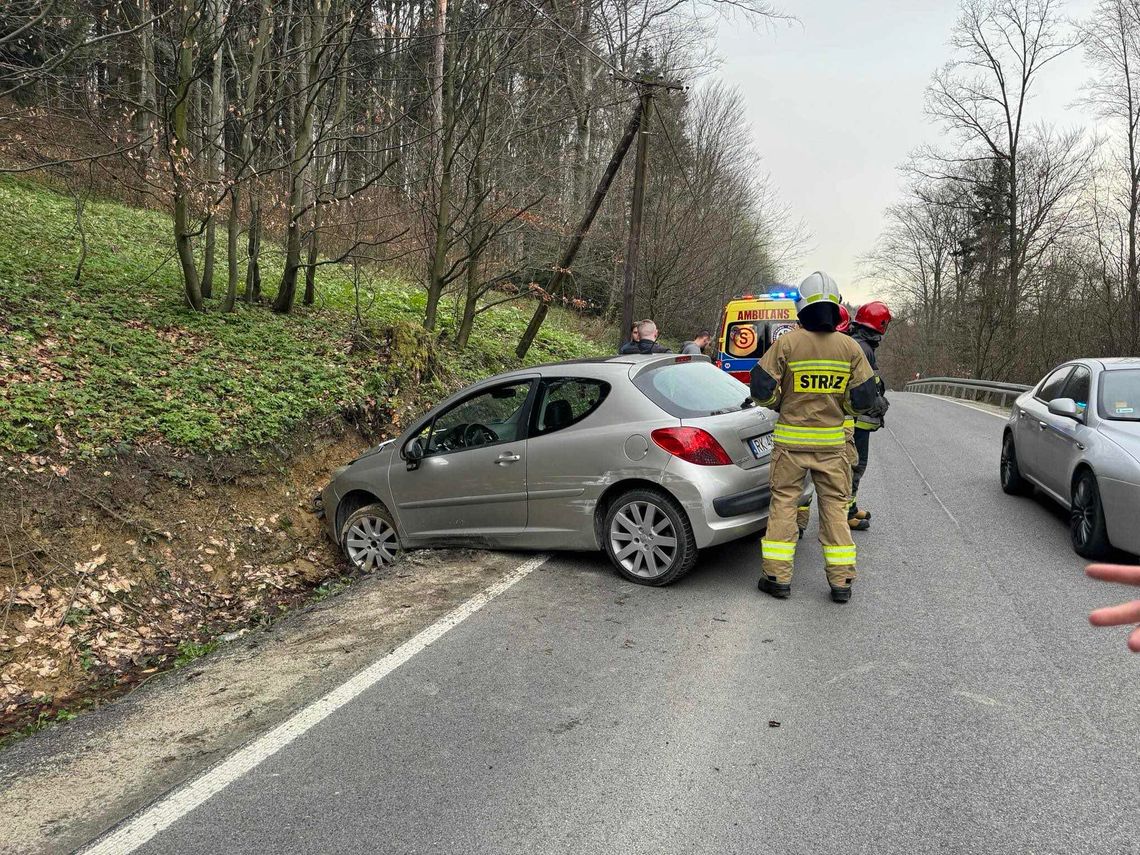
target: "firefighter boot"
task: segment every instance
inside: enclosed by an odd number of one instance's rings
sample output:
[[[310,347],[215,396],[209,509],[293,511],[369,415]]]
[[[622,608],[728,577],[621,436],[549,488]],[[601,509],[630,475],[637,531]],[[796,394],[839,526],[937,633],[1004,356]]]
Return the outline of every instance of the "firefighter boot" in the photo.
[[[761,575],[758,584],[758,588],[773,597],[780,599],[785,599],[789,597],[791,592],[790,584],[779,583],[766,575]]]
[[[834,602],[842,604],[849,601],[852,593],[852,585],[843,586],[839,586],[832,584],[830,587],[831,598]]]

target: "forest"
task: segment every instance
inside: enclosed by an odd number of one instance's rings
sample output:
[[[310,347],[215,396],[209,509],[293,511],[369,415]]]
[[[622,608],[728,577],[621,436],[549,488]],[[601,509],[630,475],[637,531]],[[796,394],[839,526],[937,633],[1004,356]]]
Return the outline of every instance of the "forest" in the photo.
[[[640,248],[632,274],[636,317],[651,317],[678,340],[715,321],[724,297],[775,279],[802,245],[803,236],[757,163],[739,92],[712,79],[711,43],[719,22],[767,28],[784,18],[762,0],[283,0],[6,0],[0,27],[0,173],[26,173],[64,188],[74,199],[76,231],[83,237],[87,201],[105,197],[170,213],[169,263],[178,267],[187,311],[231,312],[241,302],[285,314],[319,301],[323,266],[350,264],[362,300],[374,276],[397,270],[427,291],[422,326],[433,332],[450,315],[455,347],[463,350],[482,313],[501,302],[531,298],[535,317],[517,352],[523,357],[549,305],[567,306],[612,322],[621,310],[634,157],[626,157],[572,266],[558,264],[627,134],[645,134],[648,152]],[[266,264],[265,245],[281,247],[280,262]],[[80,250],[73,278],[81,283],[85,256]]]
[[[1101,0],[1086,19],[1072,20],[1058,0],[965,0],[949,43],[950,59],[933,75],[926,96],[926,114],[944,134],[945,145],[918,148],[901,168],[906,180],[906,197],[887,211],[885,229],[864,264],[871,279],[887,284],[904,321],[894,326],[888,343],[895,379],[944,375],[1033,383],[1054,365],[1068,358],[1140,354],[1140,262],[1137,236],[1140,207],[1140,1]],[[1049,75],[1057,60],[1070,55],[1082,58],[1088,75],[1077,105],[1085,126],[1064,128],[1045,120],[1036,99],[1050,84]]]

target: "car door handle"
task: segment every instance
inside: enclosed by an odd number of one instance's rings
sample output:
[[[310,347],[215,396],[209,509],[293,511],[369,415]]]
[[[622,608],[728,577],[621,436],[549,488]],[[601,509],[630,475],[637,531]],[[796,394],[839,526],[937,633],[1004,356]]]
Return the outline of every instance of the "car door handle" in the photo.
[[[1045,422],[1039,421],[1038,423],[1039,429],[1043,431],[1047,429],[1049,425]]]
[[[520,455],[516,453],[507,452],[500,455],[495,461],[496,465],[504,465],[516,462],[521,459]]]

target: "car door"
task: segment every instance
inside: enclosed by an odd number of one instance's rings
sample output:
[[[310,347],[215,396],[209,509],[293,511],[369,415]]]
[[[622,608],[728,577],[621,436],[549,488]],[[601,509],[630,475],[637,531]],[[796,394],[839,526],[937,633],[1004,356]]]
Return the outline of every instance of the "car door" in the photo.
[[[1048,401],[1061,396],[1061,392],[1074,367],[1069,363],[1053,371],[1038,387],[1032,396],[1022,399],[1018,404],[1019,410],[1015,430],[1015,440],[1018,465],[1023,473],[1039,483],[1044,483],[1042,472],[1047,465],[1047,451],[1043,435],[1048,426]]]
[[[563,376],[542,378],[535,401],[527,444],[528,538],[542,533],[555,534],[565,542],[586,548],[593,545],[593,504],[585,498],[589,492],[596,496],[607,473],[621,463],[620,452],[615,456],[614,428],[611,423],[590,418],[602,405],[611,391],[611,385],[602,379]]]
[[[1045,427],[1039,430],[1039,481],[1044,488],[1066,503],[1070,497],[1070,482],[1071,474],[1084,447],[1088,428],[1082,422],[1049,413],[1046,402],[1045,414],[1040,417]],[[1086,366],[1078,364],[1073,368],[1060,392],[1049,398],[1072,398],[1086,413],[1091,391],[1091,372]]]
[[[406,538],[414,542],[440,542],[451,541],[496,542],[521,532],[527,523],[526,479],[526,443],[527,421],[536,378],[525,378],[485,388],[438,413],[413,437],[421,442],[425,454],[417,465],[395,456],[388,475],[399,524]]]

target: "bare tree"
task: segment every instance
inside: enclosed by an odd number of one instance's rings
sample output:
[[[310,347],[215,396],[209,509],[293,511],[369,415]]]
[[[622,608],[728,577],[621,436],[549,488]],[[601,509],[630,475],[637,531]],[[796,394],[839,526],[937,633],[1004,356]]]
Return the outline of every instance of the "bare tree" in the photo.
[[[1056,0],[965,0],[951,43],[956,56],[936,73],[928,91],[927,111],[959,138],[958,154],[930,153],[935,175],[958,164],[995,159],[1005,164],[1005,217],[1007,238],[1005,310],[1007,323],[1013,327],[1019,302],[1021,278],[1026,260],[1026,238],[1019,217],[1022,200],[1022,170],[1026,136],[1032,127],[1027,114],[1030,96],[1043,69],[1076,46],[1076,40],[1064,32]]]
[[[1137,231],[1140,212],[1140,41],[1140,3],[1135,0],[1102,0],[1082,28],[1087,60],[1098,72],[1086,86],[1086,100],[1103,117],[1111,122],[1115,153],[1120,159],[1121,186],[1120,205],[1123,210],[1124,254],[1122,283],[1128,312],[1128,352],[1140,351],[1140,264],[1138,260]],[[1101,252],[1107,248],[1101,240]]]

